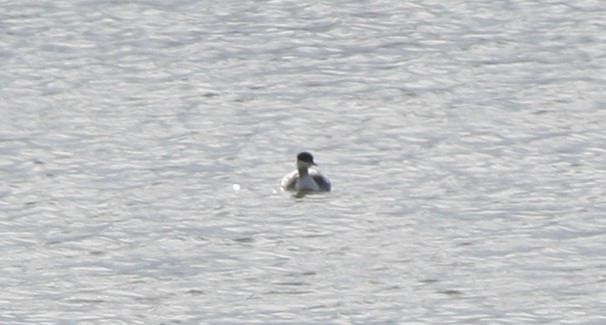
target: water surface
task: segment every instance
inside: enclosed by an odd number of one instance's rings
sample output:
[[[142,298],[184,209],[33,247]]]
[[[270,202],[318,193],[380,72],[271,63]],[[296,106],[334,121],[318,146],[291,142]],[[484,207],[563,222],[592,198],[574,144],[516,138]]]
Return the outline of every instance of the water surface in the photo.
[[[127,2],[69,1],[0,1],[0,96],[0,284],[0,324],[151,324],[318,323],[322,324],[417,323],[601,323],[606,321],[606,190],[606,99],[603,94],[606,84],[606,9],[600,1],[578,1],[572,4],[550,1],[323,1],[178,1]],[[294,156],[308,149],[333,184],[332,194],[293,198],[278,189],[280,178],[294,168]]]

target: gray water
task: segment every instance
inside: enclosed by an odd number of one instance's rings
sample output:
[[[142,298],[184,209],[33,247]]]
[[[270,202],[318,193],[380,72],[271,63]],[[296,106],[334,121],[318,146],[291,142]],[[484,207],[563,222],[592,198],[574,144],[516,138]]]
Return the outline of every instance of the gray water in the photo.
[[[0,324],[241,324],[511,323],[605,323],[606,314],[606,4],[602,1],[352,1],[31,1],[0,1]],[[333,182],[333,193],[295,198],[279,189],[280,177],[293,170],[296,153],[311,150],[322,172]]]

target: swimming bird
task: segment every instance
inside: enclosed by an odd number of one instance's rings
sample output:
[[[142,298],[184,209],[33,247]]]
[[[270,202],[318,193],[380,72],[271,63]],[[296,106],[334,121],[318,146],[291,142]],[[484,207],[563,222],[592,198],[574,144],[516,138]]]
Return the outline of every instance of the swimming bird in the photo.
[[[318,166],[313,160],[313,156],[307,152],[302,152],[297,155],[296,165],[298,169],[287,175],[282,179],[281,186],[284,191],[297,191],[320,192],[331,191],[331,182],[318,171],[314,169],[310,169],[311,166]]]

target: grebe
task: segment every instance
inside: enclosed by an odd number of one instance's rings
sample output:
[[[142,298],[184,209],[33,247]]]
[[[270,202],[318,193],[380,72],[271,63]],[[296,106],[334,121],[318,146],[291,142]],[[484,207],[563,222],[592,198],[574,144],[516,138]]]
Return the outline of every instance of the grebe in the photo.
[[[309,169],[312,166],[318,166],[313,160],[313,156],[307,152],[302,152],[297,155],[297,170],[287,175],[282,179],[281,186],[284,191],[301,191],[320,192],[331,191],[331,186],[330,181],[326,178],[317,170]]]

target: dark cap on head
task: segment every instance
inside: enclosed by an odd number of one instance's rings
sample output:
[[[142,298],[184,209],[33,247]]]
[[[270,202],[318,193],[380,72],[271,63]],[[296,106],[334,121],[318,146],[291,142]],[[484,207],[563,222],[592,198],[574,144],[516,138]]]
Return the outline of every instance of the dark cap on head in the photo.
[[[313,161],[313,157],[310,153],[306,152],[302,152],[297,155],[297,160],[309,163],[314,163]]]

